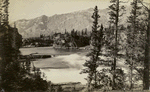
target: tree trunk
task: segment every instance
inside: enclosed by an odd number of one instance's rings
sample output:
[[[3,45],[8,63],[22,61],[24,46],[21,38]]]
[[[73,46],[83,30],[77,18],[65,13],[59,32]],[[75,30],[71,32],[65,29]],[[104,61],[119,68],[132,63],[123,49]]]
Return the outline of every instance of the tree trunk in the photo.
[[[113,70],[114,71],[113,74],[113,85],[112,90],[115,90],[116,86],[115,79],[115,75],[116,65],[117,51],[117,40],[118,36],[117,38],[118,34],[118,27],[119,13],[119,0],[117,0],[116,4],[117,8],[116,6],[117,11],[116,12],[116,19],[115,26],[116,30],[115,35],[115,48],[114,57]]]
[[[136,29],[136,23],[137,9],[137,0],[133,0],[134,4],[135,3],[133,7],[135,7],[133,9],[135,13],[132,14],[134,15],[133,19],[134,17],[133,22],[133,34],[132,32],[133,36],[133,43],[134,43],[135,43]],[[131,68],[130,67],[131,71],[131,75],[130,78],[131,76],[130,86],[130,90],[132,90],[134,84],[133,83],[132,76],[133,78],[133,59],[134,55],[133,55],[135,50],[134,45],[134,44],[132,46],[132,58],[130,59],[132,59],[130,64]]]
[[[130,81],[130,90],[132,90],[133,85],[132,81],[134,80],[132,80],[133,74],[133,62],[132,60],[130,70],[131,70],[131,74],[130,78],[131,76]]]
[[[92,73],[88,76],[90,76],[88,83],[88,92],[91,92],[91,85],[93,73]]]
[[[149,45],[148,50],[149,48],[148,53],[149,51],[148,56],[148,75],[149,83],[147,84],[150,88],[150,10],[149,8],[149,12],[148,25],[148,37],[147,35],[148,39],[148,47]]]
[[[148,16],[148,22],[147,35],[146,43],[145,50],[145,54],[144,67],[143,81],[143,88],[144,90],[148,90],[149,88],[149,81],[150,83],[149,74],[149,68],[150,64],[149,66],[150,58],[150,10],[148,11],[149,15],[148,14],[149,18]]]

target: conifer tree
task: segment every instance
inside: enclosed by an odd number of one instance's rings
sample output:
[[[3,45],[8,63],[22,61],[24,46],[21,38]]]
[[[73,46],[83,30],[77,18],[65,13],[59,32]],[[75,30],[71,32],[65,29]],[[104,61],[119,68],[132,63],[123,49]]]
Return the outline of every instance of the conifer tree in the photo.
[[[126,50],[127,60],[126,60],[129,65],[130,69],[130,91],[133,87],[133,75],[134,77],[133,71],[135,67],[136,69],[136,65],[137,61],[139,61],[137,56],[140,56],[139,52],[138,54],[137,51],[138,50],[141,48],[139,45],[140,44],[137,44],[139,40],[140,39],[136,37],[138,36],[140,32],[138,31],[140,31],[139,28],[139,18],[138,18],[141,13],[140,10],[141,8],[138,4],[138,0],[133,0],[132,4],[131,2],[132,8],[131,13],[129,14],[132,14],[128,17],[128,21],[131,25],[130,24],[130,28],[128,28],[127,35],[127,46]],[[140,48],[138,49],[136,48]]]
[[[84,35],[84,31],[82,29],[82,37]]]
[[[2,52],[1,50],[0,54],[1,60],[0,64],[1,68],[0,66],[1,79],[0,83],[2,88],[3,89],[7,92],[15,92],[28,90],[30,88],[24,89],[25,85],[35,83],[32,86],[32,88],[35,88],[38,84],[35,82],[39,81],[37,82],[42,82],[41,80],[44,80],[40,77],[41,78],[36,78],[35,80],[33,79],[35,78],[31,79],[31,82],[27,81],[25,81],[25,77],[27,79],[29,79],[25,76],[29,74],[28,70],[27,72],[24,66],[19,60],[19,59],[21,55],[19,49],[21,47],[22,43],[22,37],[18,32],[17,27],[13,28],[9,26],[8,17],[9,16],[8,12],[8,8],[9,0],[2,0],[2,6],[1,4],[0,8],[3,8],[2,11],[3,9],[2,13],[3,13],[1,17],[3,18],[0,20],[2,25],[0,27],[0,34],[4,34],[0,36],[0,44]],[[39,89],[43,89],[44,88],[39,86],[36,90]],[[47,82],[45,81],[43,81],[44,84],[47,84]],[[36,81],[36,79],[39,79],[40,79],[40,81],[38,80]],[[48,88],[46,86],[46,88],[44,90]]]
[[[2,44],[3,42],[2,49],[3,47],[3,52],[2,52],[3,54],[2,59],[3,61],[1,62],[2,66],[2,89],[3,87],[6,91],[10,91],[18,89],[21,87],[22,78],[25,76],[25,69],[22,68],[20,62],[18,60],[18,56],[20,53],[19,54],[19,49],[15,49],[12,45],[13,42],[12,37],[11,31],[13,31],[13,29],[11,29],[7,24],[7,27],[1,26],[1,28],[4,32],[5,30],[5,33],[3,37],[0,38],[3,40]]]
[[[150,81],[150,71],[149,73],[150,69],[149,66],[150,68],[150,8],[147,7],[149,6],[144,5],[144,1],[143,0],[139,0],[139,1],[142,5],[144,9],[145,9],[147,14],[146,15],[146,19],[147,23],[145,27],[146,27],[146,37],[145,52],[145,57],[144,64],[143,79],[143,88],[144,90],[148,90],[149,89]],[[148,5],[150,4],[148,3],[147,3]],[[149,82],[148,80],[149,78]]]
[[[124,14],[125,8],[124,6],[118,6],[120,5],[120,1],[118,0],[112,0],[109,2],[113,3],[113,4],[109,6],[109,7],[111,11],[109,12],[110,16],[110,21],[109,22],[114,25],[113,26],[115,29],[115,33],[114,31],[115,38],[114,36],[115,40],[114,47],[113,49],[114,53],[113,57],[114,55],[114,61],[112,63],[113,77],[113,84],[112,89],[115,90],[116,88],[115,78],[116,76],[115,71],[116,73],[116,66],[118,51],[118,37],[119,23],[119,17],[120,17]],[[119,14],[122,9],[123,12],[120,14]]]
[[[65,28],[65,34],[67,34],[67,30]]]
[[[87,67],[85,70],[84,68],[82,72],[84,73],[88,73],[88,79],[87,77],[88,83],[88,87],[90,92],[90,89],[92,81],[94,81],[93,85],[95,89],[96,87],[97,89],[97,68],[99,65],[98,61],[99,62],[100,61],[99,54],[101,51],[101,49],[103,45],[103,40],[102,42],[103,38],[103,26],[102,24],[100,29],[99,30],[98,20],[100,17],[98,13],[98,10],[97,5],[94,10],[94,12],[92,16],[93,20],[94,19],[92,28],[91,41],[90,43],[91,47],[91,52],[89,58],[90,56],[90,60],[87,60],[84,64],[85,67]]]
[[[87,27],[85,30],[85,35],[87,35]]]

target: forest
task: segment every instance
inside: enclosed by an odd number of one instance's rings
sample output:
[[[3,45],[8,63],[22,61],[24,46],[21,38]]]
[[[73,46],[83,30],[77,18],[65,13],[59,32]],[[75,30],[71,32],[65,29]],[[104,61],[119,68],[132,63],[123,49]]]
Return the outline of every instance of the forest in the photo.
[[[135,90],[135,89],[141,87],[138,85],[136,88],[136,84],[139,84],[138,80],[139,82],[139,80],[143,81],[143,89],[148,89],[149,87],[149,56],[149,41],[150,37],[149,36],[150,19],[150,14],[149,9],[145,6],[144,6],[142,2],[138,0],[135,0],[131,3],[132,9],[131,13],[130,11],[130,16],[126,16],[128,17],[128,26],[126,27],[119,25],[119,21],[120,21],[122,15],[124,14],[125,8],[122,4],[121,6],[120,3],[124,3],[117,0],[111,0],[112,5],[109,6],[110,10],[109,14],[110,24],[109,28],[104,29],[102,23],[100,27],[97,20],[100,18],[97,5],[96,7],[95,7],[93,15],[92,14],[93,22],[92,31],[90,43],[92,47],[90,54],[89,53],[90,60],[87,60],[84,65],[86,69],[83,69],[82,73],[87,73],[88,75],[87,79],[88,85],[88,92],[98,89],[103,89],[108,91],[109,89],[114,90],[124,89]],[[102,68],[104,69],[98,71],[99,65],[106,61],[100,57],[98,57],[103,55],[108,57],[112,57],[111,64],[110,68]],[[123,63],[126,64],[130,70],[126,74],[123,69],[117,66],[117,61],[123,57],[126,61]],[[102,48],[105,48],[106,53],[104,54]],[[143,6],[145,10],[143,12],[142,10]]]
[[[75,31],[73,28],[70,33],[65,30],[65,33],[58,32],[60,33],[55,32],[54,34],[50,34],[49,36],[46,36],[42,34],[41,33],[40,37],[35,37],[27,38],[23,39],[23,42],[22,47],[39,47],[52,46],[56,48],[58,47],[63,48],[67,48],[72,47],[70,48],[74,47],[78,48],[79,47],[83,47],[89,45],[90,37],[91,33],[87,32],[87,29],[81,31],[81,32],[77,30]]]

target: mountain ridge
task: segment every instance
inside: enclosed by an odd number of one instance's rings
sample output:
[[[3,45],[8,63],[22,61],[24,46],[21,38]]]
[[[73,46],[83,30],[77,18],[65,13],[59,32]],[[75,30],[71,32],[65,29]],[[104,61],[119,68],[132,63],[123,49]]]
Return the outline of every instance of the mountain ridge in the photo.
[[[65,29],[69,32],[73,29],[80,31],[86,28],[87,28],[87,31],[91,31],[93,20],[91,17],[93,12],[93,8],[89,8],[89,9],[77,11],[63,14],[57,14],[47,17],[49,16],[44,15],[31,19],[23,19],[15,21],[16,27],[17,27],[19,32],[23,37],[23,38],[34,37],[38,37],[41,35],[39,34],[49,35],[56,32],[65,32]],[[107,8],[105,9],[99,9],[99,15],[101,16],[99,20],[99,25],[103,24],[105,28],[106,27],[109,26],[109,22],[108,24],[109,18],[109,13],[107,12],[111,11]],[[126,18],[129,13],[125,14],[124,14],[122,19],[123,21],[119,23],[121,24],[124,24],[125,26]],[[130,8],[128,7],[128,12]],[[11,25],[13,25],[12,23]]]

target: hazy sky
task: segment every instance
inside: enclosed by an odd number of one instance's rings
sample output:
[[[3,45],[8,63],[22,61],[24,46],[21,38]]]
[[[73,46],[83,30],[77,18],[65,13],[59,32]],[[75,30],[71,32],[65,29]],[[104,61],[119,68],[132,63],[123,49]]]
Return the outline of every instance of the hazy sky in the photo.
[[[108,2],[111,0],[9,0],[10,4],[9,5],[9,20],[10,22],[20,19],[29,19],[41,16],[42,15],[52,16],[52,15],[56,14],[60,14],[67,13],[75,11],[82,10],[90,8],[94,8],[95,6],[96,5],[97,5],[99,9],[103,9],[108,7],[110,3]]]

